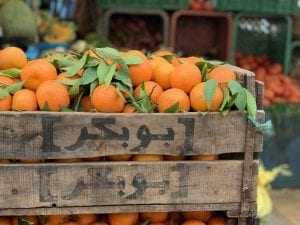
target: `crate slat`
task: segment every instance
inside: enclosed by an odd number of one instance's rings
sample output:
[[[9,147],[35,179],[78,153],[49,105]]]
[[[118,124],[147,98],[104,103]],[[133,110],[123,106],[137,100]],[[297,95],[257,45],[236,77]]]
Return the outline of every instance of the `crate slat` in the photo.
[[[176,205],[178,206],[188,204],[198,206],[202,204],[226,204],[239,203],[241,199],[242,173],[243,161],[235,160],[224,161],[206,161],[150,162],[110,162],[80,163],[60,164],[56,163],[42,164],[30,164],[24,165],[20,164],[0,165],[0,200],[2,209],[50,207],[105,206],[128,205]],[[249,186],[249,200],[255,202],[256,198],[257,172],[258,161],[254,161],[252,173],[256,175]],[[239,210],[240,204],[237,208],[231,210]]]

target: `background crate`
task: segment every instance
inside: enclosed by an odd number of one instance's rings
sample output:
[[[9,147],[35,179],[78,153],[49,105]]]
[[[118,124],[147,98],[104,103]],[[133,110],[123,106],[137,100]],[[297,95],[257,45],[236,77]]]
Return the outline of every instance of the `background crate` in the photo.
[[[129,21],[130,19],[139,18],[143,20],[147,25],[151,26],[156,32],[156,35],[154,31],[149,35],[151,35],[149,38],[151,41],[155,35],[161,36],[161,43],[156,48],[152,48],[145,46],[144,50],[153,51],[157,50],[160,48],[168,45],[169,33],[169,16],[165,11],[152,9],[142,9],[138,10],[130,9],[113,9],[105,12],[102,24],[102,32],[104,36],[112,42],[112,44],[117,44],[114,40],[111,39],[112,36],[117,37],[122,31],[122,35],[126,35],[127,29],[119,31],[111,27],[111,24],[114,19],[117,19],[118,16],[126,16],[126,20],[123,19],[123,21]],[[131,42],[135,44],[142,39],[141,36],[141,30],[137,30],[134,40],[130,41],[124,41],[127,42]],[[127,46],[130,49],[137,49],[136,47],[132,46]],[[117,47],[122,48],[126,47],[118,44]],[[140,29],[136,26],[134,26],[134,29]],[[120,36],[120,41],[122,39]],[[126,27],[126,23],[124,26]],[[141,49],[143,48],[138,48]]]
[[[232,48],[232,55],[236,52],[240,52],[246,55],[252,54],[255,55],[267,54],[272,61],[279,63],[283,66],[284,72],[286,74],[288,74],[290,66],[290,57],[291,37],[291,33],[292,25],[291,18],[287,16],[270,16],[260,15],[240,14],[236,14],[234,21],[234,34]],[[231,56],[231,61],[234,62],[234,55]]]
[[[215,3],[215,8],[219,10],[228,11],[246,12],[261,13],[265,13],[281,15],[290,15],[296,13],[296,9],[294,8],[300,8],[296,6],[298,0],[241,0],[243,1],[237,0],[216,0]]]
[[[283,164],[288,164],[293,174],[292,176],[278,176],[274,182],[272,183],[272,187],[277,188],[300,188],[300,179],[299,175],[300,171],[300,152],[299,148],[300,144],[300,139],[299,135],[300,131],[300,105],[283,105],[276,105],[265,108],[266,112],[266,117],[272,121],[274,126],[275,132],[274,136],[268,136],[264,137],[264,151],[260,155],[263,162],[267,169],[270,169],[276,166]]]
[[[106,9],[119,8],[133,8],[138,9],[164,9],[169,10],[186,9],[188,8],[189,2],[188,0],[163,0],[165,1],[157,0],[97,0],[98,4],[100,8]]]
[[[230,55],[231,43],[232,19],[230,14],[214,12],[199,12],[182,10],[174,13],[171,18],[170,41],[170,45],[175,51],[179,51],[185,56],[190,55],[201,56],[222,60],[228,60]]]

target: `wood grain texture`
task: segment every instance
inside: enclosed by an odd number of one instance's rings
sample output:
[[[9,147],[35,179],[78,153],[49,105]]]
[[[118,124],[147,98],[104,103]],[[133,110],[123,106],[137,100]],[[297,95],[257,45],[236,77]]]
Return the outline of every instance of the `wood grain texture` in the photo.
[[[263,108],[264,91],[264,83],[257,80],[255,82],[256,98],[257,109],[258,108],[260,110],[264,109]]]
[[[18,164],[0,165],[0,203],[2,209],[49,207],[105,206],[124,205],[159,205],[210,204],[240,203],[241,199],[242,173],[243,161],[229,161],[204,161],[154,162],[149,163],[145,162],[91,163],[63,164],[52,163],[46,164],[32,164],[24,165]],[[256,178],[249,186],[249,201],[256,201]],[[257,169],[258,164],[256,160],[253,166]]]
[[[120,154],[136,154],[143,153],[173,155],[206,155],[228,153],[237,153],[244,152],[247,123],[247,115],[234,111],[225,117],[218,113],[209,113],[203,117],[196,113],[158,114],[112,114],[90,113],[75,113],[19,112],[12,112],[0,113],[0,154],[0,158],[9,159],[42,159],[65,158],[81,158]],[[262,148],[262,136],[261,132],[255,132],[256,143],[253,147],[253,152],[260,152]],[[264,112],[259,110],[258,117],[264,118]]]

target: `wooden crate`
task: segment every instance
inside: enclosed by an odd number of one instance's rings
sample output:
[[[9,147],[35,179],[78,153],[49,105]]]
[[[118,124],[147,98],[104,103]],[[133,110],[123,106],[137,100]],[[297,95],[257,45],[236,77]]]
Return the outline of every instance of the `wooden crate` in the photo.
[[[108,161],[73,163],[0,164],[0,215],[32,215],[123,212],[138,211],[188,211],[195,210],[226,211],[229,217],[254,217],[256,213],[256,192],[258,165],[255,155],[262,150],[262,134],[256,131],[245,114],[233,111],[225,118],[219,113],[209,113],[204,117],[196,113],[154,114],[125,114],[25,112],[6,112],[0,114],[0,158],[17,159],[36,159],[81,158],[121,154],[139,154],[188,155],[234,154],[242,155],[242,159],[235,159],[212,161],[204,161],[112,162]],[[262,84],[256,81],[253,73],[233,67],[237,73],[239,82],[256,96],[260,110],[262,105]],[[264,111],[258,110],[258,118],[264,120]]]

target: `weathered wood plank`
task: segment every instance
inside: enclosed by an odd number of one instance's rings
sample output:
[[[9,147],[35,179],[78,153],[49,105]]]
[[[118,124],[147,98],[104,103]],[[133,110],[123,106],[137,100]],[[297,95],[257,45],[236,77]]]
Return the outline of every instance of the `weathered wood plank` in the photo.
[[[108,213],[129,212],[143,212],[174,211],[178,212],[181,211],[220,211],[233,210],[239,208],[239,203],[227,203],[211,204],[207,203],[207,204],[169,204],[137,205],[126,205],[104,206],[96,206],[66,207],[61,208],[57,207],[45,208],[47,207],[35,208],[25,208],[3,209],[0,208],[0,216],[10,216],[33,215],[43,215],[66,214],[78,214],[87,213],[104,214]],[[253,205],[252,209],[255,210],[254,203],[250,205]]]
[[[0,165],[0,204],[2,209],[23,208],[50,207],[54,206],[59,207],[130,205],[167,204],[207,204],[236,203],[241,201],[242,171],[243,161],[225,160],[227,161],[169,162],[123,162],[113,163],[109,162],[85,163],[69,164],[58,164],[54,163],[44,164],[30,164],[26,165],[16,164]],[[256,201],[256,179],[249,187],[249,201]],[[253,166],[257,168],[258,163],[256,160]]]
[[[0,158],[9,159],[41,159],[64,158],[78,158],[102,156],[106,155],[148,153],[153,154],[176,155],[189,155],[235,153],[244,152],[247,123],[247,115],[234,111],[225,117],[218,113],[209,113],[203,117],[197,113],[159,114],[112,114],[90,113],[71,113],[23,112],[8,112],[0,114]],[[262,148],[262,133],[256,132],[256,143],[253,147],[253,152],[260,152]],[[259,110],[258,117],[264,117],[264,112]]]
[[[256,81],[256,87],[255,85],[256,93],[256,101],[257,107],[260,111],[261,110],[263,109],[263,105],[264,91],[264,83],[257,80]]]

